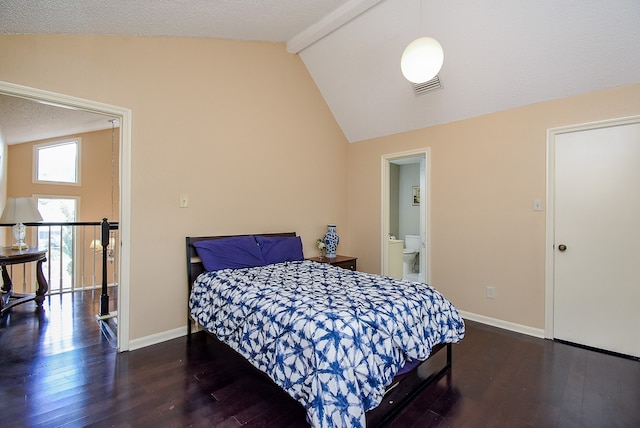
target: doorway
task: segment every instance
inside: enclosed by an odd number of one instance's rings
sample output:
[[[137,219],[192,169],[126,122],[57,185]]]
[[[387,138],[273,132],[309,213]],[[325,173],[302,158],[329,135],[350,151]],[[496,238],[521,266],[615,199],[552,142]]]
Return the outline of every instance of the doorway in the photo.
[[[382,274],[400,279],[429,283],[429,238],[428,228],[429,194],[428,177],[429,149],[420,149],[413,151],[382,155],[382,213],[381,258]]]
[[[129,290],[130,268],[130,203],[131,163],[130,159],[131,145],[131,110],[94,101],[88,100],[0,81],[0,95],[22,98],[63,108],[94,113],[116,118],[120,124],[119,130],[120,134],[120,160],[119,164],[120,202],[119,226],[120,236],[119,249],[120,253],[118,297],[118,313],[117,348],[119,352],[129,350]]]
[[[640,117],[551,130],[548,138],[547,269],[546,336],[616,353],[640,357],[640,312],[637,307],[640,297],[640,284],[638,280],[638,261],[640,257],[640,156]]]

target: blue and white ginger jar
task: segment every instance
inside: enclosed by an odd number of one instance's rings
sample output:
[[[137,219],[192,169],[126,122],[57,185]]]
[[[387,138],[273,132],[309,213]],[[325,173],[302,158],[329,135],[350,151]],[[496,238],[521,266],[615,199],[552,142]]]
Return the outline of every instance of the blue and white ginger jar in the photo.
[[[330,224],[328,226],[328,230],[324,237],[324,241],[326,248],[326,257],[331,258],[336,258],[336,252],[339,241],[339,237],[336,231],[336,225]]]

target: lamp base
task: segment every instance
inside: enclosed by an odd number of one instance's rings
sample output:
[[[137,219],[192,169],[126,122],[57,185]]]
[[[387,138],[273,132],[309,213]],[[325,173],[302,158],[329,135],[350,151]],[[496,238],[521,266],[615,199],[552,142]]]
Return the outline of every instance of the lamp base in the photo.
[[[22,242],[18,242],[16,243],[15,243],[10,247],[14,250],[25,250],[29,249],[29,247],[26,243]]]
[[[16,223],[13,227],[13,232],[15,243],[10,247],[14,250],[25,250],[30,247],[25,243],[26,231],[26,226],[22,223]]]

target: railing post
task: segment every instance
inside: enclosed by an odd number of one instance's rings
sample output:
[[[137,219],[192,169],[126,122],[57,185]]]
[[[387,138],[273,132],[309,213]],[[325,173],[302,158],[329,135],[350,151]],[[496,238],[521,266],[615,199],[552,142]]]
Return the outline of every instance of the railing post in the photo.
[[[103,249],[102,254],[102,291],[100,303],[100,316],[109,316],[109,303],[108,288],[107,261],[109,241],[109,224],[107,218],[103,218],[101,224],[101,240]]]

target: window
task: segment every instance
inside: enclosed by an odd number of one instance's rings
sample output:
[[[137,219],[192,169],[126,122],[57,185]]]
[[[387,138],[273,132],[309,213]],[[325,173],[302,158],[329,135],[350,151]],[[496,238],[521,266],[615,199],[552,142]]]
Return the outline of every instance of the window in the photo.
[[[80,152],[81,138],[40,144],[34,146],[34,183],[62,183],[80,185]]]

